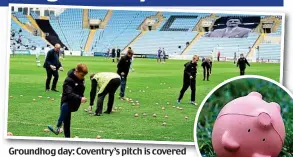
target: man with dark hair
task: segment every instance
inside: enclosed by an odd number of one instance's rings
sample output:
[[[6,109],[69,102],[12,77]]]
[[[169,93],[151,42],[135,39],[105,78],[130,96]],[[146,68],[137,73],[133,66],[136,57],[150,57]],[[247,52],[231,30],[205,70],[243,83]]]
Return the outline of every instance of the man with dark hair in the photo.
[[[184,94],[188,88],[189,86],[191,89],[191,99],[190,103],[196,105],[195,101],[196,91],[196,79],[197,67],[197,63],[199,59],[199,57],[195,55],[194,57],[193,55],[192,61],[190,61],[185,64],[184,65],[185,69],[184,67],[183,85],[183,86],[180,92],[179,96],[177,100],[178,105],[179,104],[181,103],[181,99],[183,98]]]
[[[121,53],[121,50],[118,46],[117,48],[117,63],[119,61]]]
[[[120,95],[120,99],[124,99],[125,94],[125,90],[126,86],[127,78],[129,71],[132,58],[132,57],[134,53],[131,49],[128,49],[127,54],[124,56],[122,56],[117,65],[117,72],[119,76],[120,74],[121,80]]]
[[[239,17],[228,17],[226,22],[226,26],[228,27],[221,29],[217,29],[205,35],[205,36],[210,37],[218,37],[223,38],[221,37],[230,38],[243,38],[248,37],[248,35],[251,31],[251,29],[240,27],[239,26],[241,23],[242,25],[242,19]]]
[[[108,93],[108,105],[107,109],[104,113],[110,114],[112,111],[113,106],[114,102],[114,96],[116,91],[120,85],[121,81],[120,80],[120,76],[116,73],[106,72],[103,72],[99,73],[93,74],[90,76],[91,82],[90,103],[90,105],[88,109],[85,110],[88,112],[92,111],[92,106],[93,106],[96,95],[98,95],[97,107],[95,113],[92,115],[96,116],[100,116],[102,114],[103,108],[103,103],[106,96]]]
[[[241,55],[240,53],[240,57],[237,62],[237,67],[239,67],[240,71],[240,75],[245,75],[246,63],[249,67],[250,65],[247,60],[242,53]]]
[[[64,126],[64,134],[66,138],[70,138],[70,130],[71,116],[71,112],[75,112],[78,111],[79,107],[80,107],[81,103],[86,103],[87,99],[84,97],[85,85],[84,78],[87,74],[88,73],[88,69],[86,65],[84,64],[78,64],[75,69],[70,70],[68,73],[63,85],[63,91],[61,101],[61,110],[59,118],[56,127],[56,131],[50,124],[48,127],[49,130],[57,135],[60,133],[60,130],[63,122]]]
[[[113,64],[115,62],[116,52],[115,48],[113,48],[111,53],[112,59]]]
[[[56,88],[59,76],[58,70],[64,71],[63,70],[62,66],[59,60],[59,56],[60,46],[61,48],[60,44],[56,44],[54,49],[52,49],[47,52],[46,59],[43,66],[46,70],[47,74],[46,85],[46,91],[49,91],[50,89],[50,83],[53,75],[54,77],[53,82],[51,90],[57,92],[59,92]]]

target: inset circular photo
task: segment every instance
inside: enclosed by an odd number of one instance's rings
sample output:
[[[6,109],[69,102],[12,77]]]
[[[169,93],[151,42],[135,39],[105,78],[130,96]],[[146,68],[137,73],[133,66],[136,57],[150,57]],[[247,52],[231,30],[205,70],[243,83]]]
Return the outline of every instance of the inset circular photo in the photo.
[[[197,153],[203,157],[293,157],[293,96],[286,88],[279,83],[268,78],[257,76],[248,75],[246,76],[236,77],[225,81],[212,90],[203,101],[197,113],[194,131],[194,136]]]

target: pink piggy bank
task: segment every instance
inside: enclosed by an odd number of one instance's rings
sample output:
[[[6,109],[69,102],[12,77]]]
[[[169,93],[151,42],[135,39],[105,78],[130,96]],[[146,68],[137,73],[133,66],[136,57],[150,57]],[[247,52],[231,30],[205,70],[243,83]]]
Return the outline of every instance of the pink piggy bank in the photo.
[[[263,100],[261,94],[256,92],[251,92],[249,95],[235,99],[224,106],[224,107],[219,114],[214,125],[212,136],[212,144],[215,151],[218,157],[277,157],[281,151],[284,143],[285,135],[285,129],[283,119],[282,121],[280,106],[276,103],[273,102],[269,103]]]

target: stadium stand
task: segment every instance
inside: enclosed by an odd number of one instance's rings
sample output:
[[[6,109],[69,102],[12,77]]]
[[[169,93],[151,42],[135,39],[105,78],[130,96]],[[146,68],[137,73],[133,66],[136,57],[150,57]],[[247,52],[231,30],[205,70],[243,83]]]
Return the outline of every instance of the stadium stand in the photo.
[[[132,45],[132,46],[136,53],[143,54],[157,54],[158,49],[160,48],[164,48],[167,54],[181,54],[184,49],[186,46],[186,42],[189,42],[199,33],[195,32],[190,32],[170,31],[150,31],[152,32],[148,32]],[[181,45],[181,49],[177,48]]]
[[[141,23],[148,17],[156,14],[156,12],[146,11],[127,11],[115,10],[117,11],[113,11],[113,13],[106,27],[106,29],[102,30],[98,30],[95,35],[91,50],[95,52],[106,52],[108,48],[119,47],[120,49],[124,49],[135,37],[141,33],[141,31],[137,30]]]
[[[201,39],[193,45],[192,46],[188,53],[189,54],[194,54],[202,56],[207,56],[211,54],[213,51],[214,55],[216,50],[216,52],[220,51],[221,55],[222,56],[229,57],[233,57],[235,52],[238,54],[240,53],[244,53],[244,54],[248,53],[250,49],[258,38],[259,34],[255,33],[250,33],[250,35],[246,38],[217,38],[205,37],[201,37]]]
[[[35,19],[39,19],[40,17],[37,13],[33,12],[30,12],[30,15]]]
[[[97,10],[89,9],[89,19],[99,19],[103,20],[107,13],[107,10]]]
[[[52,22],[52,27],[53,27],[57,34],[64,43],[66,43],[66,47],[72,50],[79,51],[79,50],[83,50],[90,30],[88,29],[83,29],[82,26],[82,17],[83,19],[82,9],[67,9],[57,17],[56,18],[54,22],[54,18],[49,19],[51,24]]]
[[[192,30],[203,16],[204,17],[211,15],[210,14],[202,13],[189,13],[171,12],[163,12],[163,16],[165,17],[165,22],[162,23],[158,29],[158,30],[165,31],[192,31]]]
[[[256,52],[256,57],[265,60],[278,60],[282,57],[280,55],[281,49],[281,45],[279,44],[263,43],[259,45],[259,50],[260,51]]]
[[[24,50],[25,49],[29,49],[33,47],[39,46],[40,47],[44,47],[48,44],[39,36],[35,36],[29,32],[26,32],[28,31],[22,29],[15,21],[11,19],[11,29],[14,33],[15,34],[13,38],[12,35],[10,41],[11,44],[14,43],[16,47],[16,49],[20,49]],[[18,41],[19,37],[20,35],[21,37],[21,42]],[[23,31],[19,32],[20,28]]]
[[[50,18],[49,23],[50,21],[50,24],[58,36],[60,40],[64,43],[64,46],[65,44],[67,48],[71,49],[71,48],[66,37],[61,28],[60,24],[58,20],[58,18],[55,18],[57,17],[51,15]]]
[[[25,15],[21,12],[14,12],[12,13],[21,23],[26,24],[24,23],[29,23],[29,20],[26,15]]]
[[[241,53],[247,54],[256,42],[260,34],[255,32],[249,34],[248,38],[223,38],[199,37],[197,32],[193,30],[198,22],[203,18],[212,15],[208,13],[193,13],[171,12],[162,12],[164,20],[156,30],[143,32],[138,28],[146,18],[157,14],[159,12],[149,11],[132,11],[114,10],[111,15],[109,20],[104,29],[99,29],[95,32],[94,39],[90,48],[91,52],[106,52],[108,48],[118,47],[122,50],[131,43],[131,47],[139,54],[157,54],[158,48],[164,48],[167,54],[181,55],[188,43],[197,37],[196,41],[194,42],[185,50],[184,55],[190,55],[209,56],[213,51],[214,57],[219,50],[222,57],[234,57],[235,51],[238,55]],[[50,20],[44,21],[48,24],[42,24],[39,14],[31,12],[31,16],[38,21],[38,25],[43,29],[42,25],[46,25],[46,29],[51,29],[42,32],[50,32],[49,35],[57,37],[56,41],[60,42],[72,51],[79,51],[84,49],[89,35],[90,29],[85,29],[82,27],[83,17],[83,9],[67,9],[58,16],[50,15]],[[281,44],[274,43],[270,43],[263,41],[259,46],[259,51],[255,51],[256,57],[263,59],[280,59]],[[11,38],[11,44],[18,44],[17,47],[25,49],[34,45],[46,46],[48,44],[38,36],[34,36],[29,32],[22,30],[22,43],[17,43],[19,34]],[[103,21],[109,10],[99,10],[89,9],[89,19],[100,19]],[[14,12],[12,14],[22,23],[30,22],[24,13]],[[224,14],[216,14],[217,17],[224,17],[228,16],[241,17],[248,17],[256,15]],[[276,32],[265,35],[276,37],[281,37],[282,25],[281,23]],[[12,20],[12,29],[15,32],[22,27]],[[265,18],[268,16],[262,15],[261,18]],[[137,36],[140,36],[135,40]]]

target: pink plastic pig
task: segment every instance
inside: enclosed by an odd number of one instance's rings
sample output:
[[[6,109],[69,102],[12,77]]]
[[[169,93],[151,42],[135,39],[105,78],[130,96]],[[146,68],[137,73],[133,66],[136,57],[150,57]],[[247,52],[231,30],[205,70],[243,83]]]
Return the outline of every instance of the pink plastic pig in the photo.
[[[280,112],[280,106],[276,103],[272,102],[268,103],[262,99],[262,94],[255,92],[251,92],[249,95],[235,99],[224,106],[217,118],[217,119],[214,125],[212,136],[212,144],[215,151],[218,157],[277,157],[279,154],[283,146],[285,137],[285,129],[283,121]]]

